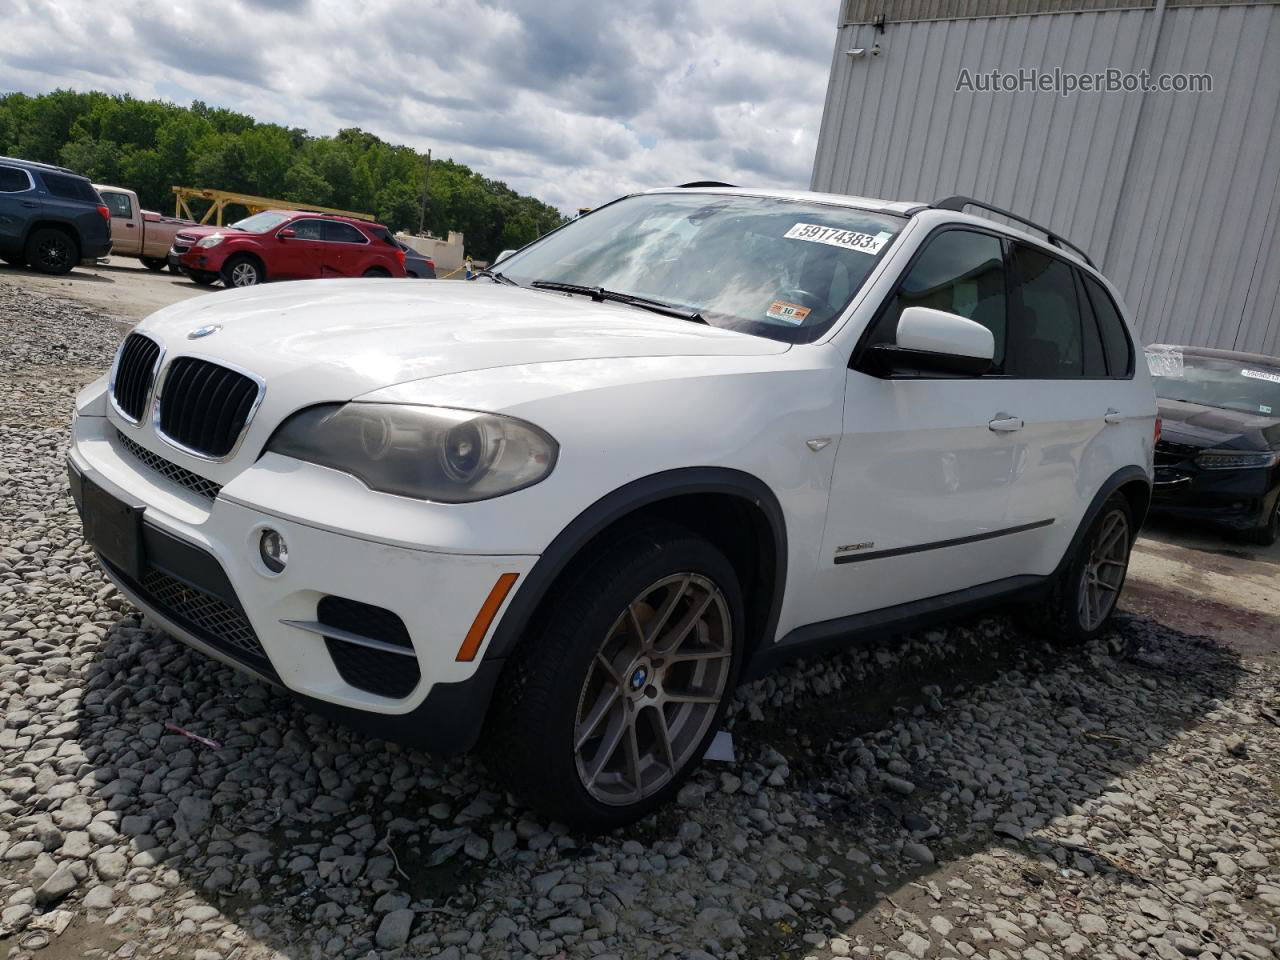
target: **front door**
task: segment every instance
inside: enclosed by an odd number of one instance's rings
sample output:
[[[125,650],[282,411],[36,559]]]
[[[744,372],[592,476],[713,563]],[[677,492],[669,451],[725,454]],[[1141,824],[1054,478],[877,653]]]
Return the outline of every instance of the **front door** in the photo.
[[[23,240],[26,225],[35,219],[41,206],[40,197],[35,193],[33,181],[26,170],[16,167],[0,165],[0,250],[16,252]]]
[[[122,192],[102,190],[98,192],[110,212],[110,222],[112,242],[112,253],[125,256],[136,255],[142,252],[143,235],[140,216],[138,216],[131,195]]]
[[[324,236],[324,221],[317,219],[300,219],[285,225],[282,229],[292,229],[293,236],[285,238],[278,235],[276,239],[277,248],[273,253],[268,267],[273,279],[312,279],[324,275],[322,271],[326,247]]]
[[[1027,535],[1036,528],[1009,516],[1015,488],[1040,455],[1019,425],[1016,412],[1023,387],[1002,375],[1006,314],[1006,247],[998,236],[977,230],[946,228],[932,235],[913,260],[896,292],[873,323],[868,342],[893,342],[901,310],[914,304],[952,312],[988,326],[995,339],[995,367],[990,375],[976,378],[933,377],[879,378],[851,369],[847,375],[843,432],[836,458],[815,601],[819,619],[827,620],[933,597],[1015,576],[1024,571]]]

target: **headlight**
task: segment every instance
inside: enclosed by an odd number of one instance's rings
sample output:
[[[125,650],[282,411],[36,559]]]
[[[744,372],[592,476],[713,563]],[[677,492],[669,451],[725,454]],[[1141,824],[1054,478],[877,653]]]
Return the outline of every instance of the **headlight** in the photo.
[[[559,451],[555,440],[539,428],[514,418],[472,411],[435,407],[352,402],[319,406],[300,411],[282,424],[267,446],[270,451],[352,474],[374,490],[435,502],[458,503],[478,501],[510,493],[541,481],[552,471]]]
[[[195,245],[199,248],[211,248],[221,243],[226,238],[220,234],[213,234],[199,240]]]
[[[1280,454],[1273,452],[1248,452],[1240,453],[1229,451],[1210,451],[1199,453],[1194,462],[1203,469],[1224,469],[1267,468],[1277,464]]]

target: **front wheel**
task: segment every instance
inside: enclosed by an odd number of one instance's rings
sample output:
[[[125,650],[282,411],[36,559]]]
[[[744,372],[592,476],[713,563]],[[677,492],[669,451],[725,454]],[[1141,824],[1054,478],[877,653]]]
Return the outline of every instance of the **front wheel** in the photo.
[[[216,282],[219,278],[217,273],[202,271],[190,270],[185,272],[189,279],[194,283],[201,286],[209,286]]]
[[[143,257],[140,262],[150,271],[157,272],[164,270],[167,265],[167,259],[163,258]]]
[[[598,832],[633,822],[671,798],[699,761],[715,733],[736,683],[742,657],[743,602],[735,570],[718,548],[682,528],[663,526],[615,538],[578,562],[553,597],[550,610],[507,667],[484,740],[489,769],[511,790],[545,815],[575,828]]]
[[[265,281],[265,272],[260,262],[250,256],[238,255],[231,258],[224,264],[221,275],[222,280],[227,287],[243,288],[257,285]]]
[[[383,268],[377,267],[372,267],[364,271],[361,277],[368,278],[388,278],[391,276],[389,272]]]
[[[1275,544],[1280,538],[1280,488],[1273,492],[1272,505],[1266,521],[1262,524],[1248,532],[1248,537],[1253,543],[1263,546],[1269,546]]]
[[[1051,640],[1067,645],[1077,645],[1093,639],[1102,633],[1114,611],[1126,577],[1131,549],[1136,535],[1131,507],[1123,494],[1113,494],[1092,522],[1061,573],[1046,602],[1028,610],[1024,618],[1030,627],[1046,632]]]

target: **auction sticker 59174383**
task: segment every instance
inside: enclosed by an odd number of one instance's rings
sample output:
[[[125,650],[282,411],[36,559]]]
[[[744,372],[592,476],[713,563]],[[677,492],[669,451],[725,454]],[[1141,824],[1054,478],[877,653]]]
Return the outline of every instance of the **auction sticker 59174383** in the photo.
[[[872,255],[878,254],[883,245],[893,236],[889,231],[883,231],[874,235],[827,226],[804,223],[795,223],[783,236],[789,239],[796,239],[825,244]]]

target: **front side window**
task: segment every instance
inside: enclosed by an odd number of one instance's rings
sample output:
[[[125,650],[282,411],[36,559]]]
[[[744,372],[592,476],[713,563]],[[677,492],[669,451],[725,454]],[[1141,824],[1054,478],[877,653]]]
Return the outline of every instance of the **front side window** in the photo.
[[[355,227],[346,223],[329,221],[325,225],[325,239],[331,242],[337,242],[363,244],[367,242],[365,236]]]
[[[1176,348],[1153,347],[1148,349],[1146,356],[1156,394],[1160,398],[1266,416],[1280,416],[1280,366],[1236,360],[1185,355]]]
[[[231,224],[228,228],[254,234],[263,234],[286,222],[289,218],[287,214],[269,211],[253,215]]]
[[[325,225],[323,221],[315,220],[299,220],[291,225],[297,239],[306,240],[320,241],[325,239]]]
[[[930,238],[909,268],[868,342],[892,344],[895,340],[898,320],[905,309],[915,305],[959,315],[987,327],[993,334],[994,348],[992,373],[999,373],[1004,360],[1006,333],[1006,303],[1004,257],[1001,241],[993,235],[962,229],[948,229]]]
[[[22,192],[28,190],[31,184],[27,174],[24,170],[10,167],[0,167],[0,193]]]
[[[904,224],[903,218],[836,205],[685,191],[634,196],[609,204],[571,223],[502,261],[501,274],[524,286],[539,281],[579,285],[647,298],[700,314],[709,324],[788,342],[812,342],[833,326]]]
[[[1085,376],[1085,351],[1082,317],[1078,302],[1074,269],[1065,261],[1025,244],[1014,243],[1015,275],[1010,310],[1006,373],[1013,377],[1027,379],[1050,379],[1079,378]]]
[[[131,199],[127,194],[112,192],[106,192],[101,194],[103,201],[109,209],[112,217],[128,219],[133,216],[133,207]]]

